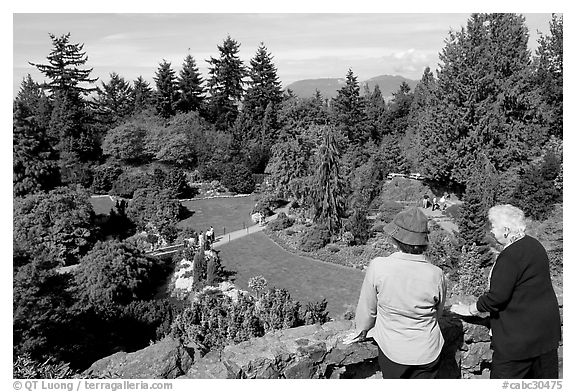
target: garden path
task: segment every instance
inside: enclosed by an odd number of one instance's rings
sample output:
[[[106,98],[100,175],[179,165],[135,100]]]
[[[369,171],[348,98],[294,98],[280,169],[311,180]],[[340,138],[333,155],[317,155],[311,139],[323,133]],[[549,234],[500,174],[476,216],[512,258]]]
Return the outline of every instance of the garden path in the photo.
[[[454,222],[452,218],[450,218],[445,215],[441,211],[437,209],[433,211],[431,208],[426,208],[419,207],[422,212],[427,216],[432,219],[442,228],[451,234],[458,232],[458,227]]]
[[[232,232],[217,236],[216,237],[213,246],[215,248],[219,247],[232,241],[264,230],[266,225],[255,224],[244,229],[237,230]],[[275,211],[275,214],[267,218],[267,223],[277,218],[278,214],[282,212],[287,213],[288,211],[288,207],[284,207]]]

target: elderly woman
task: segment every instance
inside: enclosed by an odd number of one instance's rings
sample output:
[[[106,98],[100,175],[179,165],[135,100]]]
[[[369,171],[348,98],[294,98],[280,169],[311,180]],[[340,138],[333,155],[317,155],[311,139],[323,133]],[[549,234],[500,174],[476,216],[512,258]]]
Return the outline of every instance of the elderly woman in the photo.
[[[561,327],[558,303],[551,282],[548,256],[543,246],[535,239],[525,234],[525,214],[518,208],[511,205],[498,205],[490,208],[488,215],[492,235],[503,248],[497,259],[491,272],[489,290],[470,305],[459,304],[451,306],[451,311],[464,316],[475,315],[481,312],[490,312],[493,352],[491,378],[558,378],[558,349],[561,332]]]
[[[390,235],[393,244],[400,250],[387,257],[377,257],[371,261],[365,275],[356,311],[356,330],[343,343],[348,344],[364,339],[370,329],[379,349],[379,363],[383,378],[436,378],[439,366],[439,357],[444,341],[438,322],[444,306],[446,288],[444,276],[441,269],[429,263],[423,254],[428,244],[428,233],[427,218],[418,207],[399,213],[385,228],[385,232]]]

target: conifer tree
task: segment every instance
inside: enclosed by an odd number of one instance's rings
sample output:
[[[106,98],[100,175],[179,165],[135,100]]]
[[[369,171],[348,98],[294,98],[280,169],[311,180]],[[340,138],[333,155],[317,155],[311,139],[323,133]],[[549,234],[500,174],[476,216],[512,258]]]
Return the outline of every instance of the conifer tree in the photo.
[[[24,196],[28,194],[52,189],[59,184],[58,167],[55,158],[55,153],[50,146],[45,129],[38,126],[34,116],[26,116],[27,110],[21,101],[17,101],[14,115],[13,132],[13,192],[15,196]]]
[[[275,140],[277,128],[276,112],[282,99],[281,85],[277,75],[277,70],[272,61],[273,57],[269,53],[263,43],[260,44],[255,55],[250,61],[246,93],[244,98],[242,111],[253,119],[252,122],[256,124],[258,128],[256,137],[262,142],[270,144]]]
[[[528,30],[521,15],[509,14],[473,14],[469,19],[466,27],[456,32],[451,32],[440,55],[441,64],[437,84],[437,103],[426,110],[418,120],[420,133],[425,141],[419,163],[426,175],[436,180],[447,181],[465,184],[472,173],[477,151],[484,151],[499,172],[539,154],[542,145],[547,138],[547,130],[541,114],[542,101],[532,82],[530,74],[530,53],[528,47]]]
[[[47,58],[49,64],[39,64],[31,63],[50,80],[42,85],[49,92],[53,107],[47,133],[54,149],[58,151],[61,176],[62,181],[66,183],[80,183],[88,186],[90,180],[89,163],[98,157],[100,153],[98,138],[91,124],[91,116],[88,103],[83,97],[94,91],[95,87],[89,86],[98,79],[89,77],[92,69],[82,69],[88,59],[83,49],[83,44],[76,44],[70,43],[70,33],[57,37],[50,33],[53,48]]]
[[[338,90],[338,95],[334,100],[333,109],[335,113],[336,119],[340,132],[347,137],[352,144],[360,145],[367,141],[369,136],[365,130],[364,101],[360,96],[360,90],[357,78],[349,68],[346,78],[346,82],[345,86]]]
[[[132,97],[133,105],[133,112],[138,113],[146,110],[152,106],[154,101],[154,93],[148,82],[144,80],[142,76],[139,76],[133,83]]]
[[[133,100],[133,90],[129,83],[123,77],[112,71],[109,83],[102,81],[102,88],[97,88],[97,94],[96,101],[97,109],[100,115],[100,120],[109,125],[113,125],[133,112],[134,107]]]
[[[487,263],[491,261],[486,237],[487,231],[487,215],[489,208],[495,205],[498,185],[498,178],[496,170],[484,153],[480,152],[476,156],[473,174],[470,178],[466,186],[466,191],[463,198],[463,204],[460,210],[460,216],[458,220],[459,234],[462,244],[468,247],[473,244],[478,246],[478,251],[482,256],[478,263]]]
[[[222,45],[218,45],[218,49],[220,54],[220,58],[211,58],[206,61],[210,64],[209,71],[209,77],[207,81],[207,88],[210,95],[208,101],[210,116],[217,129],[224,130],[229,130],[234,122],[238,114],[238,104],[244,95],[243,80],[246,74],[245,68],[238,54],[240,45],[228,35]]]
[[[553,14],[551,22],[549,23],[550,31],[550,35],[544,36],[540,36],[538,40],[539,45],[537,49],[535,61],[536,65],[536,72],[535,76],[536,82],[548,106],[550,127],[550,134],[562,139],[563,133],[563,27],[563,16]]]
[[[178,99],[177,83],[175,76],[175,71],[171,68],[171,64],[165,60],[163,60],[155,74],[154,80],[156,84],[156,111],[161,116],[167,118],[175,114],[175,106]]]
[[[377,83],[371,93],[367,84],[366,86],[365,105],[365,125],[371,139],[375,142],[379,142],[381,138],[383,124],[386,114],[386,105],[379,86]]]
[[[89,78],[93,68],[87,69],[81,69],[80,67],[85,65],[88,59],[85,52],[83,52],[83,44],[76,44],[70,43],[70,32],[59,37],[49,34],[52,41],[53,49],[47,57],[49,64],[43,64],[29,63],[34,66],[50,80],[43,86],[53,93],[59,92],[64,93],[70,98],[75,100],[96,90],[96,88],[82,85],[96,82],[97,78]]]
[[[198,70],[198,68],[194,59],[191,55],[187,55],[185,59],[177,80],[179,94],[179,98],[176,104],[176,109],[182,112],[199,111],[205,98],[204,93],[203,80]]]
[[[344,184],[340,172],[339,163],[340,155],[333,129],[328,126],[324,128],[323,140],[318,152],[317,166],[312,183],[312,191],[311,195],[314,221],[322,225],[326,226],[331,235],[337,234],[342,225],[342,220],[345,210],[345,205],[343,197]]]

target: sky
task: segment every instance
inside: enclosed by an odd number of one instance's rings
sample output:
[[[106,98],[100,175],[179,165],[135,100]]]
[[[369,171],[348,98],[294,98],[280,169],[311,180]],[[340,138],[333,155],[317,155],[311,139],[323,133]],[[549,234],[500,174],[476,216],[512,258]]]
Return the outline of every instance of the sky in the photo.
[[[273,57],[283,87],[297,80],[320,78],[344,78],[350,68],[360,81],[384,74],[397,75],[416,80],[420,79],[426,66],[434,70],[438,68],[438,58],[450,30],[460,30],[466,23],[471,13],[208,13],[27,13],[13,13],[13,97],[18,92],[22,79],[29,73],[35,81],[43,81],[45,77],[27,62],[44,63],[52,48],[49,33],[59,36],[70,32],[70,42],[83,44],[88,57],[87,68],[93,68],[91,76],[100,78],[97,85],[110,80],[110,73],[115,72],[130,82],[141,76],[153,85],[154,74],[163,60],[169,61],[176,72],[180,70],[185,57],[189,54],[194,58],[204,79],[208,76],[208,58],[219,57],[218,45],[229,35],[240,44],[240,56],[246,65],[255,54],[258,46],[263,42]],[[548,35],[551,13],[523,13],[530,35],[529,46],[533,51],[537,46],[538,31]]]

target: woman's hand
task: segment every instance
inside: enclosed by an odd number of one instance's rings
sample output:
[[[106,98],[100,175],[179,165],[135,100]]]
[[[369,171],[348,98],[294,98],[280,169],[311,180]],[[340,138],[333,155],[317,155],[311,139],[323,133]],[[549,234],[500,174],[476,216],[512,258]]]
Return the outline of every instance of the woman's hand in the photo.
[[[458,315],[465,316],[471,316],[473,315],[470,310],[470,305],[465,304],[461,303],[457,303],[459,304],[455,304],[451,305],[450,310],[453,313],[460,314]]]
[[[367,331],[365,330],[361,330],[363,331],[354,331],[347,335],[343,340],[343,344],[347,345],[365,340],[366,338]]]

